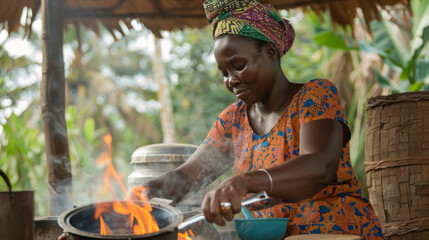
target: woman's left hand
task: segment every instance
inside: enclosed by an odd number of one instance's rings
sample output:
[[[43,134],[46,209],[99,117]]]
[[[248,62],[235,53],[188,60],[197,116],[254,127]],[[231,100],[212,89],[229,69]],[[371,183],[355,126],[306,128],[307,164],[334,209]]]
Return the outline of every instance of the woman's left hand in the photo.
[[[240,175],[235,175],[228,178],[217,187],[207,193],[203,201],[202,206],[202,210],[205,217],[208,222],[215,223],[221,226],[225,226],[225,220],[229,221],[233,220],[235,214],[239,213],[241,210],[241,203],[242,199],[248,192],[248,187],[245,175],[239,174]],[[223,203],[231,203],[230,207],[227,206],[230,204],[221,204]]]

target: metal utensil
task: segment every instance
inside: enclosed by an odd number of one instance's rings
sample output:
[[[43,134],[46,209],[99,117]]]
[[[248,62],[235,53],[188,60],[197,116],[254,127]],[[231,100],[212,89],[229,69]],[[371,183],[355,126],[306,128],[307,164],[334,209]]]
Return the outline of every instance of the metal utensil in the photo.
[[[269,198],[266,192],[264,191],[259,193],[258,193],[242,201],[240,205],[245,206],[255,202],[261,201]],[[184,221],[178,225],[178,229],[181,230],[192,224],[193,224],[202,220],[206,218],[205,217],[201,212],[200,214],[196,215],[195,216],[190,218],[185,221]]]

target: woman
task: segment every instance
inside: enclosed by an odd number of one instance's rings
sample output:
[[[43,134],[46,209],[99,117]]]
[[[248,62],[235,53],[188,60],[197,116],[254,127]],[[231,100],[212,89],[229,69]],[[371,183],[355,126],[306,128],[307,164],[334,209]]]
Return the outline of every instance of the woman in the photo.
[[[371,205],[361,194],[360,185],[353,173],[349,151],[350,130],[335,86],[327,80],[319,79],[312,80],[305,84],[292,83],[285,76],[280,65],[280,59],[291,47],[295,34],[293,29],[287,20],[282,19],[274,8],[269,5],[263,5],[253,0],[237,1],[232,0],[216,1],[212,0],[204,3],[207,19],[213,24],[214,52],[219,71],[223,74],[225,87],[234,94],[239,100],[224,110],[217,119],[204,142],[184,165],[145,184],[151,196],[155,196],[172,199],[176,202],[180,201],[209,183],[234,164],[236,173],[206,195],[202,205],[203,213],[208,221],[225,226],[225,220],[231,221],[236,213],[240,212],[240,202],[247,194],[265,191],[270,195],[270,199],[250,206],[256,216],[266,218],[290,218],[286,235],[316,233],[349,234],[360,235],[364,239],[382,239],[381,230]],[[221,208],[221,202],[232,202],[231,208]]]

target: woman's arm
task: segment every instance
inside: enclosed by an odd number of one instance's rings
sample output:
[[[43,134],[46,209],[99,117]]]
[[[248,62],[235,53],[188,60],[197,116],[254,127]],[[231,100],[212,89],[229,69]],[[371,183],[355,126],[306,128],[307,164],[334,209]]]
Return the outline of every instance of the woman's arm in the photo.
[[[309,122],[304,125],[300,132],[300,155],[278,166],[266,169],[272,177],[273,183],[270,195],[274,197],[290,200],[301,200],[312,196],[330,184],[336,181],[336,174],[342,150],[343,142],[343,124],[336,120],[326,119]],[[218,187],[207,194],[203,204],[203,211],[208,221],[221,225],[225,224],[224,218],[227,220],[232,220],[234,214],[240,212],[241,202],[242,197],[248,193],[254,193],[262,191],[270,192],[271,184],[268,175],[262,171],[251,171],[251,172],[235,175],[227,179]],[[228,201],[232,203],[232,210],[220,210],[219,203]]]
[[[221,152],[216,148],[208,144],[201,144],[195,152],[186,162],[176,169],[165,173],[156,178],[145,183],[142,185],[148,188],[148,193],[149,197],[159,197],[173,200],[174,203],[180,202],[209,184],[233,165],[233,159],[226,154]]]
[[[300,200],[311,197],[330,184],[336,182],[336,175],[341,155],[343,143],[343,124],[336,120],[326,119],[309,122],[304,125],[300,132],[300,155],[278,166],[266,170],[271,174],[273,181],[272,196],[290,200]],[[250,173],[246,176],[249,182],[249,186],[256,186],[249,189],[254,193],[262,189],[268,190],[269,186],[269,180],[265,173],[261,173],[254,177],[255,173]]]

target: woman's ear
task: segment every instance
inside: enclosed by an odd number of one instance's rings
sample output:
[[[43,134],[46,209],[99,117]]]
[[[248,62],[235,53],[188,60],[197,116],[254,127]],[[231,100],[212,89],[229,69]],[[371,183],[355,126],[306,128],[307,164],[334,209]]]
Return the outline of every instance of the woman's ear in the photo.
[[[276,47],[271,43],[267,43],[264,47],[265,53],[266,53],[268,58],[271,60],[276,60],[277,62],[278,56],[279,55]]]

